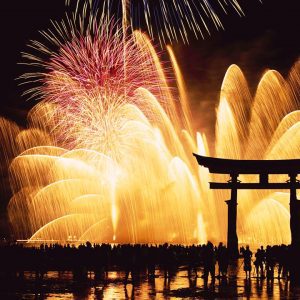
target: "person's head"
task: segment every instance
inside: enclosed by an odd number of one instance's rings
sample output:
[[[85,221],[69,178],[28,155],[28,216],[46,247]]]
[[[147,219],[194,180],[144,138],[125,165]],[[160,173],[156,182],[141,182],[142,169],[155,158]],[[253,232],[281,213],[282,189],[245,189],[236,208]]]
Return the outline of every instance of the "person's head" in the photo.
[[[207,247],[209,248],[213,248],[213,244],[209,241],[207,243]]]
[[[249,245],[246,245],[246,249],[249,250]]]

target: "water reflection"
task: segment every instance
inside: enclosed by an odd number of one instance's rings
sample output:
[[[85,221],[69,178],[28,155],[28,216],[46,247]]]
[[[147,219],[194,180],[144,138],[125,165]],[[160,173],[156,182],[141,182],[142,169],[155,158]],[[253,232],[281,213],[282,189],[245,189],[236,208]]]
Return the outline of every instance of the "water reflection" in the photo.
[[[72,272],[48,272],[43,281],[36,283],[34,272],[24,272],[24,280],[16,282],[11,288],[4,291],[1,287],[0,299],[91,299],[178,299],[184,297],[191,299],[200,297],[213,299],[218,298],[232,298],[241,297],[250,299],[267,298],[290,299],[300,298],[300,292],[299,288],[291,287],[289,281],[285,279],[276,277],[271,280],[254,277],[255,271],[250,279],[245,279],[244,269],[240,267],[243,261],[239,260],[235,265],[230,265],[228,278],[216,278],[215,284],[209,279],[206,287],[204,280],[201,276],[203,270],[198,269],[198,278],[195,273],[189,277],[187,267],[183,266],[176,271],[166,277],[163,270],[156,270],[155,276],[147,277],[145,273],[140,275],[139,280],[133,280],[130,274],[128,279],[128,283],[124,285],[125,272],[119,271],[109,271],[106,280],[97,280],[93,272],[90,273],[86,281],[80,283],[73,280],[73,276]]]

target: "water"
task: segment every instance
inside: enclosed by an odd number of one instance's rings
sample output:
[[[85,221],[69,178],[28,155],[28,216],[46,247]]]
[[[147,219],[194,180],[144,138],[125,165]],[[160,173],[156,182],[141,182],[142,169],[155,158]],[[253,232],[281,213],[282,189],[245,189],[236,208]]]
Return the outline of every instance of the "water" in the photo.
[[[45,277],[44,281],[40,284],[35,283],[35,273],[26,271],[23,283],[19,283],[3,285],[1,283],[0,299],[134,299],[193,299],[197,298],[222,299],[251,299],[300,299],[300,288],[292,287],[287,279],[278,279],[276,269],[274,280],[260,279],[255,277],[255,273],[253,269],[251,280],[246,280],[243,270],[242,260],[239,260],[237,264],[230,266],[228,279],[224,280],[216,279],[214,289],[209,279],[207,290],[204,288],[204,279],[195,277],[191,280],[188,279],[186,266],[180,267],[176,275],[168,280],[165,281],[162,270],[156,270],[156,277],[151,280],[142,274],[140,282],[133,284],[130,282],[125,286],[123,282],[125,274],[123,271],[110,271],[106,282],[95,281],[91,272],[89,279],[84,283],[77,283],[73,281],[73,276],[71,272],[64,272],[62,275],[57,272],[48,272]],[[198,276],[201,276],[202,270],[198,268]]]

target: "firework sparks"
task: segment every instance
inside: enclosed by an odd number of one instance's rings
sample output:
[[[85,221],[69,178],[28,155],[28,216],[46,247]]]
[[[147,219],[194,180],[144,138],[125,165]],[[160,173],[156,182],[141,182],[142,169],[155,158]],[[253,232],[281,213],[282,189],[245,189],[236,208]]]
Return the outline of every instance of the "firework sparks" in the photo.
[[[188,36],[191,31],[196,38],[200,37],[204,38],[206,33],[210,35],[210,28],[224,29],[219,14],[226,14],[231,11],[236,12],[240,16],[244,15],[242,8],[237,0],[177,0],[173,1],[165,0],[160,1],[152,0],[114,0],[94,1],[90,0],[90,4],[95,10],[100,8],[107,16],[114,16],[122,19],[123,24],[130,24],[132,29],[146,29],[151,38],[158,37],[161,44],[166,44],[170,42],[182,40],[183,42],[188,43]],[[77,9],[80,4],[81,0],[75,0]],[[67,5],[71,4],[73,0],[66,0]]]
[[[124,35],[123,29],[106,19],[103,14],[87,8],[80,16],[71,17],[61,23],[53,23],[55,29],[43,32],[46,43],[32,42],[31,47],[36,54],[23,53],[26,63],[45,71],[28,73],[21,77],[26,83],[34,81],[38,84],[27,93],[41,100],[32,110],[28,117],[32,130],[18,136],[19,148],[23,151],[11,165],[11,181],[15,194],[10,204],[11,217],[16,219],[15,209],[22,206],[31,220],[26,226],[24,214],[19,220],[25,227],[23,233],[32,232],[32,240],[54,238],[64,241],[69,236],[95,241],[124,242],[146,242],[152,240],[158,242],[175,240],[187,243],[202,241],[207,237],[202,236],[203,228],[199,228],[202,218],[197,182],[191,173],[192,158],[186,152],[180,139],[181,127],[178,116],[181,107],[176,107],[172,91],[168,85],[169,79],[149,38],[140,32]],[[190,205],[186,208],[180,198],[189,193]],[[27,190],[31,190],[24,204],[20,202]],[[159,224],[164,224],[165,233],[161,234]],[[195,149],[192,142],[188,149]],[[35,174],[31,179],[28,172]],[[31,139],[36,140],[38,144],[34,144]],[[177,64],[174,56],[173,65]],[[168,216],[163,212],[168,209]]]
[[[205,136],[197,133],[197,146],[192,131],[187,94],[184,88],[183,78],[173,52],[168,47],[182,99],[176,105],[166,72],[149,39],[139,31],[124,36],[123,30],[106,19],[103,14],[85,9],[81,15],[72,17],[61,23],[53,23],[54,29],[42,33],[50,45],[32,41],[31,47],[36,54],[23,54],[28,64],[42,71],[25,74],[23,80],[37,83],[36,87],[29,90],[29,94],[42,100],[28,113],[29,129],[22,131],[15,125],[5,119],[0,119],[2,140],[8,145],[4,152],[7,157],[17,155],[10,166],[10,183],[14,195],[9,203],[8,212],[15,234],[20,238],[31,236],[31,241],[52,240],[67,242],[69,237],[80,241],[134,243],[204,243],[207,238],[215,241],[226,240],[225,225],[224,194],[214,195],[207,190],[207,171],[197,167],[191,152],[207,153],[208,147]],[[222,87],[216,126],[216,154],[221,157],[244,158],[293,158],[299,156],[299,112],[296,98],[299,87],[299,62],[285,81],[278,72],[268,71],[261,80],[254,100],[242,72],[237,66],[231,66],[226,74]],[[280,204],[289,196],[283,193],[271,194],[267,192],[244,192],[239,208],[242,217],[239,226],[241,241],[261,244],[272,243],[288,243],[289,222],[288,203]],[[259,211],[263,214],[258,222],[256,217]],[[183,119],[180,123],[178,115]]]

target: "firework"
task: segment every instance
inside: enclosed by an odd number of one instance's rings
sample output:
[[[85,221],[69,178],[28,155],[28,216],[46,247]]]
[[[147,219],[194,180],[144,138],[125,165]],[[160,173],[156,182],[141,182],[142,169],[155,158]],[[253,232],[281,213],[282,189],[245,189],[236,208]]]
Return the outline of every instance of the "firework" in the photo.
[[[202,134],[193,132],[188,100],[181,72],[172,49],[168,48],[181,98],[178,102],[169,83],[170,78],[149,38],[140,32],[124,34],[124,30],[106,19],[103,14],[85,10],[81,15],[77,15],[61,23],[53,23],[55,30],[43,32],[46,43],[32,42],[31,47],[34,54],[23,54],[27,64],[40,70],[23,75],[21,79],[37,85],[27,92],[41,100],[28,114],[29,128],[21,131],[14,123],[1,119],[1,133],[3,143],[8,144],[4,152],[7,158],[15,157],[10,166],[10,182],[13,195],[8,207],[8,214],[16,237],[40,242],[47,240],[63,242],[76,241],[135,243],[203,243],[209,239],[213,241],[224,241],[226,237],[226,209],[224,201],[229,196],[222,192],[213,194],[208,188],[209,175],[193,159],[192,152],[209,155],[207,138]],[[299,62],[285,81],[277,71],[268,71],[261,80],[254,99],[251,95],[242,71],[236,66],[231,66],[227,72],[222,86],[216,126],[216,153],[219,157],[269,159],[295,158],[299,156],[299,115],[297,100],[299,88]],[[242,191],[240,196],[238,229],[241,242],[254,244],[289,243],[288,193]]]
[[[237,0],[177,0],[173,1],[165,0],[158,1],[154,0],[109,0],[99,1],[93,0],[90,3],[94,10],[100,9],[108,16],[114,16],[123,20],[123,26],[130,23],[132,30],[139,29],[146,30],[152,38],[158,36],[160,43],[163,44],[181,40],[187,43],[189,33],[193,33],[197,38],[200,37],[204,38],[206,33],[210,35],[210,28],[213,27],[217,30],[224,28],[219,17],[220,14],[226,14],[231,11],[233,11],[241,16],[244,14],[242,9]],[[66,0],[66,4],[70,5],[73,2],[70,0]],[[76,8],[80,6],[81,1],[77,0]],[[76,4],[76,0],[72,1]]]
[[[68,111],[68,107],[48,99],[35,106],[29,115],[30,129],[18,133],[17,127],[4,121],[3,125],[11,129],[6,136],[13,137],[16,148],[13,152],[23,152],[14,159],[10,167],[11,183],[14,195],[9,204],[9,215],[16,235],[21,238],[31,237],[30,242],[39,242],[47,240],[83,242],[89,240],[93,242],[173,242],[186,243],[203,242],[207,239],[218,241],[226,239],[226,221],[227,211],[224,201],[228,196],[225,191],[214,193],[208,190],[207,183],[210,179],[206,169],[199,168],[190,161],[192,150],[209,156],[208,144],[204,135],[197,133],[197,149],[193,137],[186,131],[181,136],[156,97],[145,89],[138,88],[135,96],[145,101],[131,102],[130,97],[114,105],[115,98],[110,98],[104,112],[101,104],[102,98],[96,98],[94,93],[79,92],[83,111]],[[299,157],[299,131],[300,117],[297,101],[297,93],[299,86],[299,63],[296,63],[286,81],[277,71],[268,71],[261,79],[255,97],[252,97],[242,71],[235,64],[229,68],[224,79],[217,115],[216,138],[216,155],[222,157],[249,159],[286,159]],[[240,191],[238,229],[241,242],[253,245],[289,243],[289,194],[279,191]],[[145,117],[151,106],[154,117]],[[269,120],[267,133],[264,121],[267,115]],[[276,175],[272,180],[285,180],[280,176]],[[61,119],[67,126],[60,125]],[[255,182],[255,178],[246,179]],[[73,105],[71,98],[68,105]]]
[[[188,123],[183,120],[179,122],[180,107],[176,107],[172,89],[168,85],[169,79],[149,38],[140,32],[123,35],[123,29],[91,10],[61,23],[54,23],[55,30],[43,32],[47,43],[31,42],[35,55],[24,53],[25,62],[44,71],[25,74],[22,78],[26,82],[36,81],[37,85],[28,92],[40,101],[29,114],[30,131],[20,133],[17,138],[20,155],[11,164],[11,181],[14,194],[9,206],[12,223],[22,223],[23,230],[16,228],[21,237],[31,232],[31,242],[38,239],[66,241],[70,236],[79,240],[130,242],[146,242],[181,241],[185,243],[205,241],[197,181],[190,172],[195,163],[185,150],[180,138],[181,123]],[[189,194],[189,206],[180,199]],[[193,141],[187,149],[196,150]],[[161,234],[161,226],[165,227],[165,233]],[[19,216],[20,207],[24,213]]]

